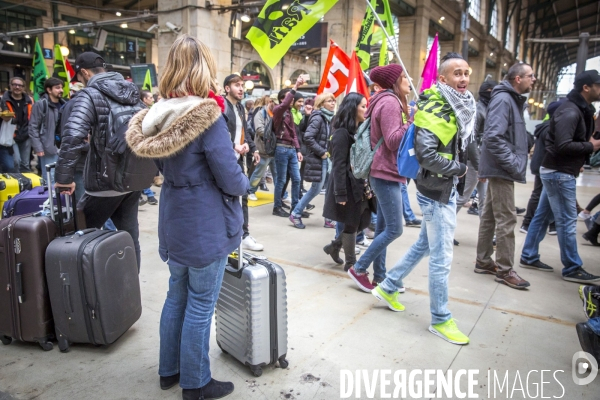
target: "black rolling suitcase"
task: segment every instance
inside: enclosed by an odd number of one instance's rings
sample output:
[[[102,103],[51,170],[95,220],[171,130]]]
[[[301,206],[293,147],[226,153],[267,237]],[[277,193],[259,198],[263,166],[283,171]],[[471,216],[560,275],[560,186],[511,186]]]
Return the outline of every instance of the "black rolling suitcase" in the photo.
[[[68,351],[70,343],[89,343],[97,345],[105,345],[113,343],[131,327],[141,316],[142,308],[136,254],[131,236],[126,231],[110,231],[94,229],[85,229],[54,240],[48,247],[46,254],[46,274],[59,349],[64,352]],[[74,223],[77,227],[77,217]]]

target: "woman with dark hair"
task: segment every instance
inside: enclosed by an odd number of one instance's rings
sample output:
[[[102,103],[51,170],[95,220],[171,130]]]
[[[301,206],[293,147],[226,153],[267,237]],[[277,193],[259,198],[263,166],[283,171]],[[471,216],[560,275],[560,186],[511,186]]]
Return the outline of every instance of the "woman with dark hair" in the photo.
[[[343,233],[325,247],[324,251],[332,257],[334,261],[339,263],[339,251],[343,247],[345,255],[345,271],[349,270],[356,262],[355,245],[356,233],[370,225],[371,212],[368,201],[371,196],[369,188],[364,179],[356,179],[352,173],[350,163],[350,148],[355,141],[354,136],[360,123],[364,121],[367,107],[366,99],[362,94],[352,93],[345,97],[338,112],[333,120],[332,127],[333,132],[330,142],[330,150],[332,165],[331,174],[326,195],[323,216],[332,220],[342,222],[344,226]]]

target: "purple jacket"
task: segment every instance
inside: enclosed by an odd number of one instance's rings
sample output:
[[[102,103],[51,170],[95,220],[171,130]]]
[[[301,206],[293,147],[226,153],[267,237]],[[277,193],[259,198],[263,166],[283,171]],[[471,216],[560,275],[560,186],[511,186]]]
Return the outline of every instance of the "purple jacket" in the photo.
[[[371,117],[371,146],[374,148],[383,135],[384,141],[375,154],[371,168],[370,176],[381,179],[397,182],[406,183],[406,179],[398,174],[397,161],[397,155],[399,146],[404,135],[413,121],[413,117],[409,118],[407,123],[402,124],[402,106],[397,96],[390,91],[386,90],[376,94],[371,98],[367,112],[365,117]]]

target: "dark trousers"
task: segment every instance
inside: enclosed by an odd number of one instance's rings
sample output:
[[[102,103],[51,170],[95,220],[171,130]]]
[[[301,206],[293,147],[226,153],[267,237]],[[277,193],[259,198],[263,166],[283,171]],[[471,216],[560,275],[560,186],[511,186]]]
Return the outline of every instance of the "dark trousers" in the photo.
[[[137,191],[120,196],[112,197],[104,197],[90,196],[86,192],[79,201],[77,208],[82,209],[85,216],[87,227],[101,229],[106,222],[110,218],[118,230],[122,230],[128,232],[131,236],[134,243],[139,273],[141,262],[141,255],[139,241],[138,210],[138,203],[141,192]]]
[[[525,216],[523,220],[523,225],[528,226],[531,222],[534,216],[540,200],[541,192],[542,194],[543,185],[539,174],[535,175],[534,188],[529,199]]]
[[[12,153],[12,147],[0,146],[0,172],[5,173],[10,173],[15,171],[14,161]]]
[[[592,199],[585,209],[590,212],[597,206],[600,204],[600,194],[598,194]]]
[[[243,223],[243,238],[249,236],[249,230],[248,225],[249,227],[248,203],[248,198],[246,194],[242,198]],[[242,171],[245,171],[244,164],[244,159],[246,158],[248,169],[247,176],[251,176],[250,168],[254,169],[253,161],[251,156],[249,157],[240,156],[238,163],[242,169]]]

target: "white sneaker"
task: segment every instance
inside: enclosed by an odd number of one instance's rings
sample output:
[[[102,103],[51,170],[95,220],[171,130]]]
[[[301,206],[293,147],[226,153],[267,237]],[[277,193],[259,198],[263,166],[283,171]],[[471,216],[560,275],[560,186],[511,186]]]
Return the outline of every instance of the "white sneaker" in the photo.
[[[584,211],[583,211],[578,214],[579,219],[584,220],[588,219],[592,217],[591,213],[587,213]]]
[[[255,239],[251,236],[250,235],[248,236],[242,240],[243,249],[246,249],[254,251],[262,251],[264,247],[262,244],[257,243]]]
[[[256,201],[258,200],[257,196],[253,193],[252,193],[248,195],[248,199],[252,201]]]
[[[368,248],[371,243],[371,241],[367,238],[365,237],[362,242],[357,242],[358,246]]]

